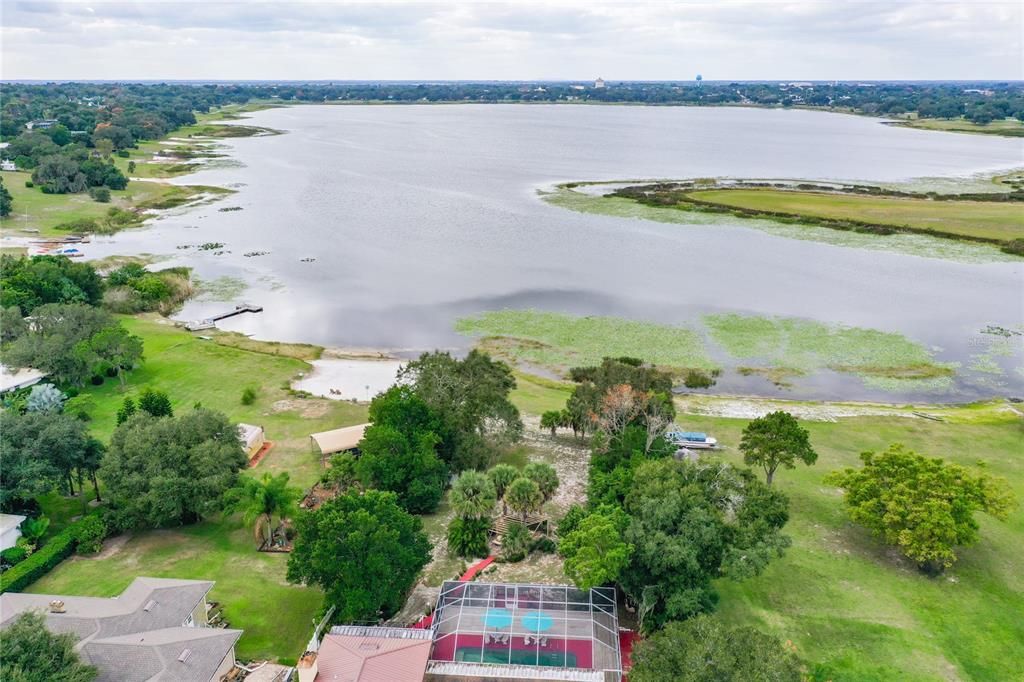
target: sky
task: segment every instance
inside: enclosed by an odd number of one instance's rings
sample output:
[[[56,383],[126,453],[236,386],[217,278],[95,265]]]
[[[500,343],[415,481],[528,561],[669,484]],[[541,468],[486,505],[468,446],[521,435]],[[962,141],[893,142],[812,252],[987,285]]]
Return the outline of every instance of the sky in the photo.
[[[653,80],[691,80],[699,73],[707,80],[946,80],[1024,80],[1024,3],[1019,1],[853,0],[655,2],[551,0],[544,2],[402,2],[155,0],[140,2],[93,0],[67,2],[0,0],[0,75],[1,79],[446,80]]]

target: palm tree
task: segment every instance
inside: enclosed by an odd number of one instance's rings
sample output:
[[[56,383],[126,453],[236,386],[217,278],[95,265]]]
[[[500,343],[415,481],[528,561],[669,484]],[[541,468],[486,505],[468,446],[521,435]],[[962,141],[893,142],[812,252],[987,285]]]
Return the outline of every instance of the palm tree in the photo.
[[[460,474],[451,486],[450,502],[456,515],[464,519],[482,519],[490,516],[497,499],[495,488],[492,482],[484,473],[473,470],[466,470]]]
[[[28,546],[31,552],[37,548],[41,540],[45,535],[50,525],[50,520],[45,516],[41,516],[34,518],[30,517],[26,518],[21,522],[20,529],[21,537]]]
[[[486,473],[493,485],[497,496],[502,502],[503,506],[503,514],[507,514],[508,510],[505,498],[505,493],[508,487],[520,474],[516,468],[508,464],[497,464]]]
[[[240,511],[246,524],[253,524],[254,536],[258,543],[272,543],[277,533],[294,508],[302,493],[300,489],[289,485],[289,474],[285,471],[273,477],[268,471],[259,479],[245,477],[240,486],[229,491],[228,508],[233,511]],[[278,516],[278,525],[274,527],[273,522],[274,516]]]
[[[507,488],[505,497],[509,507],[520,515],[525,524],[528,514],[539,509],[543,503],[543,495],[537,483],[525,476],[521,476],[513,481]]]
[[[524,467],[523,472],[524,476],[537,483],[545,503],[553,496],[559,485],[559,481],[556,470],[549,464],[542,462],[531,462]]]

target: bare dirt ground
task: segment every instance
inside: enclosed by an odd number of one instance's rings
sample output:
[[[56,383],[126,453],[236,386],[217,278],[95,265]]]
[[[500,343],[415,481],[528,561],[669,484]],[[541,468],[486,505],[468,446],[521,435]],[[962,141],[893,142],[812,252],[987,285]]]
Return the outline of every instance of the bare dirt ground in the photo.
[[[866,403],[832,403],[824,402],[816,403],[758,398],[727,397],[696,395],[675,396],[675,404],[680,414],[687,414],[748,419],[754,419],[777,410],[784,410],[801,419],[813,421],[822,421],[835,422],[838,418],[866,416],[892,416],[914,418],[914,414],[907,409],[889,405]]]

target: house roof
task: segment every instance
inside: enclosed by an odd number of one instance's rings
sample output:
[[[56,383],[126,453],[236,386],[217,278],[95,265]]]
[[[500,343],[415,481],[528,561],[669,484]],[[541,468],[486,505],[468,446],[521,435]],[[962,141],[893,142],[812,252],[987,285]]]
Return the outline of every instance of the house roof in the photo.
[[[0,393],[27,387],[39,382],[43,378],[47,376],[44,372],[31,368],[11,368],[0,364]]]
[[[182,580],[138,577],[118,597],[106,598],[15,593],[0,594],[0,629],[7,627],[19,614],[28,611],[42,611],[48,629],[59,633],[70,632],[79,640],[76,646],[84,659],[99,669],[98,682],[132,682],[209,681],[243,632],[238,630],[182,626],[189,616],[204,600],[214,583],[210,581]],[[65,605],[62,613],[51,613],[50,602],[60,600]],[[181,660],[186,649],[189,654]]]
[[[371,424],[358,425],[312,434],[311,438],[323,454],[330,454],[347,450],[354,449],[362,439],[365,429]]]
[[[404,628],[343,626],[333,628],[321,643],[318,652],[318,672],[315,682],[419,682],[423,679],[431,647],[431,632],[427,630],[415,630]]]
[[[26,517],[21,515],[7,514],[0,514],[0,532],[6,532],[13,528],[19,527]]]

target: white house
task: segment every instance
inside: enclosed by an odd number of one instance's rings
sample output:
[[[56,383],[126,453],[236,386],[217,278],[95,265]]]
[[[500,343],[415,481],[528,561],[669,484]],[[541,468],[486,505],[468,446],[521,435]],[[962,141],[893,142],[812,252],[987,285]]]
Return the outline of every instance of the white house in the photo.
[[[605,81],[601,78],[599,77],[595,80],[594,84],[594,88],[597,89],[602,89],[606,87]]]
[[[15,163],[11,160],[7,159],[2,159],[4,160],[0,160],[0,170],[5,171],[16,171],[17,167]]]
[[[10,514],[0,514],[0,552],[16,545],[17,541],[21,537],[20,525],[26,518],[26,516]]]

